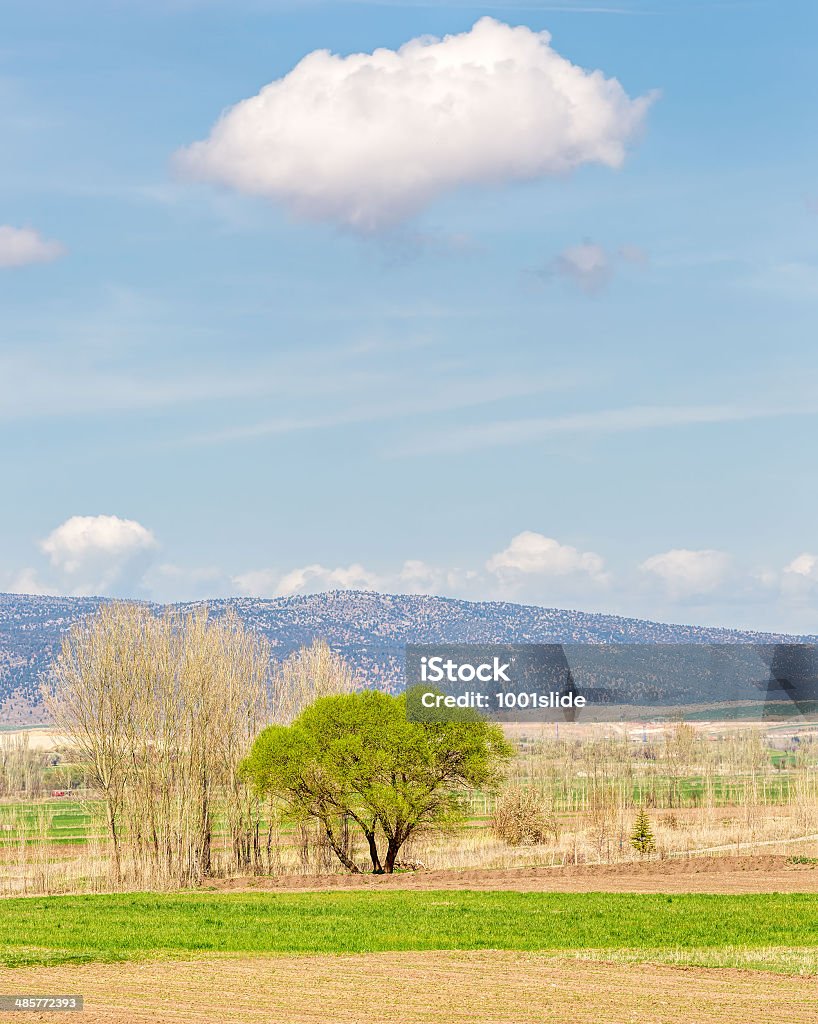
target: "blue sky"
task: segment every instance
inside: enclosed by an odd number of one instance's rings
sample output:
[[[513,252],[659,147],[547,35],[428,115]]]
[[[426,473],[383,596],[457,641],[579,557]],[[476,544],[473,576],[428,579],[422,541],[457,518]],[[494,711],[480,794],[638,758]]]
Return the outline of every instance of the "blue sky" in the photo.
[[[271,595],[349,586],[519,600],[715,624],[818,632],[818,478],[813,442],[818,411],[818,175],[816,7],[810,2],[684,3],[670,0],[480,6],[388,3],[52,2],[6,0],[0,24],[0,277],[1,589],[182,599],[233,594]],[[325,49],[341,57],[395,49],[421,36],[462,35],[488,15],[482,48],[549,46],[581,75],[574,124],[551,124],[548,67],[534,53],[531,77],[488,78],[487,95],[471,104],[471,79],[440,85],[439,64],[405,95],[366,85],[319,125],[291,72],[306,55]],[[429,145],[408,121],[452,87],[472,113]],[[246,108],[249,128],[224,141],[212,134],[220,114],[279,79],[274,106]],[[310,72],[328,96],[351,65],[317,55]],[[594,157],[600,110],[623,160]],[[372,148],[360,175],[346,160],[365,135]],[[590,133],[581,147],[565,140],[575,131]],[[568,174],[554,169],[563,157],[577,164]],[[615,99],[600,79],[620,82]],[[532,30],[506,36],[504,25]]]

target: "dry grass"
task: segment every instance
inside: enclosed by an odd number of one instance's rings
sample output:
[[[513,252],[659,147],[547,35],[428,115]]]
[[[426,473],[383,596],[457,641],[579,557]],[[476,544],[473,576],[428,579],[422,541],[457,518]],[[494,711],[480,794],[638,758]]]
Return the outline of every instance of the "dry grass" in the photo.
[[[429,833],[413,839],[401,852],[401,860],[420,863],[428,870],[476,870],[526,867],[633,863],[640,860],[629,839],[639,807],[646,807],[656,843],[655,861],[764,854],[818,857],[818,750],[813,733],[804,730],[795,743],[788,735],[789,751],[772,751],[776,731],[759,728],[712,725],[695,729],[685,725],[661,731],[637,729],[604,735],[601,729],[561,726],[557,737],[552,726],[515,731],[519,752],[510,775],[511,796],[529,816],[532,807],[546,824],[543,842],[523,846],[496,836],[489,825],[498,807],[490,794],[470,794],[468,827],[448,833]],[[90,802],[91,821],[85,832],[88,842],[72,846],[58,842],[53,827],[54,805],[43,803],[38,814],[22,813],[11,804],[0,805],[0,893],[110,890],[117,887],[111,876],[109,851],[98,803]],[[251,873],[310,876],[335,874],[340,868],[318,827],[297,828],[277,820],[268,809],[260,823],[256,859]],[[217,878],[237,874],[227,825],[216,825],[211,843],[211,874]],[[161,877],[146,877],[126,840],[122,843],[123,887],[167,888]],[[362,842],[352,834],[352,854],[365,870],[368,858]],[[528,831],[527,840],[543,838]]]
[[[581,958],[485,951],[463,952],[392,953],[340,956],[214,958],[189,962],[100,965],[0,970],[2,991],[72,992],[85,994],[85,1024],[208,1022],[243,1024],[274,1020],[297,1024],[356,1024],[363,1019],[373,1024],[558,1024],[568,1021],[578,1024],[678,1024],[679,1020],[703,1024],[738,1024],[770,1020],[804,1024],[818,1020],[815,981],[758,972],[628,963],[615,954],[582,954]],[[48,1020],[70,1024],[78,1015],[53,1013]]]

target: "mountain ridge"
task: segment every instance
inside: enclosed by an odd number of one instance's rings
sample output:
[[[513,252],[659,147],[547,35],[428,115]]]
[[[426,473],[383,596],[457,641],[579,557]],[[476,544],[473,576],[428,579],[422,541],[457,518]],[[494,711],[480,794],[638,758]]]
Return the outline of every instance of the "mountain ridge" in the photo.
[[[393,689],[401,685],[405,643],[471,642],[476,643],[738,643],[817,642],[817,637],[670,623],[600,613],[497,601],[473,602],[433,595],[384,594],[376,591],[335,591],[278,598],[220,598],[172,604],[182,610],[208,605],[217,616],[232,608],[248,626],[260,630],[270,641],[278,659],[320,636],[349,660],[367,684]],[[60,645],[61,638],[74,622],[96,611],[107,597],[58,597],[0,593],[0,725],[34,724],[46,721],[39,695],[40,683]],[[143,602],[157,609],[164,606],[153,602]]]

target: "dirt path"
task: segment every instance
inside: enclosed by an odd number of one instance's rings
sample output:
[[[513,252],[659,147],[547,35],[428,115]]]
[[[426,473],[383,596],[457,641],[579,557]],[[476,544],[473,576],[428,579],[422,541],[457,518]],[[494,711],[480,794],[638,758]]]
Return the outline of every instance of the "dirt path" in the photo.
[[[818,866],[788,865],[785,857],[769,856],[681,859],[639,864],[564,867],[556,868],[539,867],[496,870],[430,871],[405,872],[391,876],[353,875],[261,877],[232,879],[216,882],[213,887],[222,891],[259,891],[361,889],[385,890],[392,889],[421,890],[458,889],[566,892],[709,893],[818,892]]]
[[[783,846],[789,847],[795,844],[813,842],[818,841],[818,834],[810,834],[792,838],[765,840],[758,840],[740,844],[745,849],[750,848],[757,849],[764,847]],[[732,843],[700,848],[690,852],[697,856],[707,854],[726,852],[734,852],[736,848],[736,843]],[[669,854],[670,858],[689,856],[683,852],[674,852]]]
[[[0,992],[83,993],[86,1009],[80,1014],[24,1014],[25,1019],[78,1024],[213,1022],[232,1024],[275,1021],[290,1024],[487,1024],[679,1024],[742,1024],[770,1020],[797,1024],[818,1023],[818,981],[759,972],[577,962],[529,954],[482,951],[228,959],[188,962],[0,970]],[[20,1013],[0,1013],[0,1021],[22,1020]]]

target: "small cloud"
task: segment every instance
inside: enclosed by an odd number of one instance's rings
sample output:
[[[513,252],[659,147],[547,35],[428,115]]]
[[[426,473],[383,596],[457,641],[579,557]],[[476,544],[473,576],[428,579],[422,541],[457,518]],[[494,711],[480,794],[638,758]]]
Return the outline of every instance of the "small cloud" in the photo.
[[[725,580],[728,574],[730,563],[729,556],[724,552],[713,550],[674,549],[652,556],[643,562],[639,568],[663,583],[670,596],[674,598],[685,598],[711,592],[719,587]]]
[[[40,580],[37,571],[33,568],[28,567],[23,569],[11,578],[6,587],[9,593],[42,596],[58,596],[59,590]]]
[[[561,252],[546,270],[538,275],[547,279],[556,276],[566,279],[588,295],[598,294],[608,286],[622,263],[644,268],[648,262],[648,253],[640,247],[632,245],[623,245],[614,253],[597,243],[587,240],[580,244],[568,247]]]
[[[321,49],[308,54],[291,72],[224,112],[207,138],[178,152],[176,166],[189,179],[219,183],[246,194],[264,196],[285,204],[300,217],[329,221],[367,234],[385,229],[418,213],[438,196],[465,185],[492,185],[564,175],[587,163],[619,168],[643,125],[653,95],[631,99],[616,79],[571,63],[552,48],[549,34],[483,17],[469,31],[443,38],[419,37],[394,50],[384,48],[342,57]]]
[[[51,262],[64,254],[66,250],[61,243],[43,238],[38,232],[30,228],[18,228],[7,225],[0,225],[0,268],[8,268],[19,267],[31,264]]]
[[[233,577],[233,584],[241,595],[256,597],[278,597],[332,590],[367,590],[378,589],[379,577],[359,564],[331,569],[315,563],[282,574],[274,570],[255,570]]]
[[[474,570],[448,569],[434,566],[419,560],[406,560],[394,582],[394,588],[402,593],[419,594],[466,594],[480,575]]]
[[[804,552],[795,557],[780,573],[769,573],[771,585],[777,584],[783,596],[796,602],[813,600],[818,589],[818,556],[808,552]]]
[[[253,570],[235,577],[232,581],[234,589],[243,596],[266,597],[278,597],[335,590],[370,590],[415,594],[462,594],[480,577],[476,571],[443,568],[431,565],[419,560],[406,560],[399,570],[389,569],[377,573],[357,563],[332,569],[316,563],[283,572],[275,569]]]
[[[618,250],[618,256],[622,261],[639,266],[646,266],[649,261],[649,255],[647,251],[638,245],[622,245]]]
[[[75,594],[106,594],[140,580],[153,552],[158,546],[154,534],[135,520],[123,519],[114,515],[73,516],[52,531],[40,544],[40,548],[48,557],[52,566],[61,576],[65,586],[59,589]]]
[[[587,294],[595,294],[604,289],[612,279],[614,270],[607,252],[601,245],[588,242],[566,248],[554,261],[553,272],[571,281]]]
[[[604,560],[594,552],[583,552],[572,546],[561,544],[554,539],[532,531],[524,531],[514,537],[507,548],[491,557],[485,565],[488,571],[506,579],[530,575],[565,577],[570,576],[584,576],[597,583],[607,583],[608,575],[604,572]]]
[[[802,553],[786,566],[784,570],[785,574],[789,574],[818,581],[818,557],[812,554],[806,553]]]

